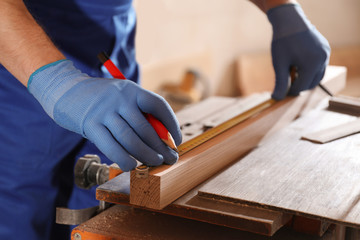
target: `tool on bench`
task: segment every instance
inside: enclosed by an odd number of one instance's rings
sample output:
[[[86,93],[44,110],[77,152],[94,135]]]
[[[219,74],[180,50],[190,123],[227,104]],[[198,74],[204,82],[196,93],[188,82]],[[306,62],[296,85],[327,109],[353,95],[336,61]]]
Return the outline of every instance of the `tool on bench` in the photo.
[[[79,158],[75,166],[74,170],[75,184],[79,187],[85,189],[89,189],[95,185],[100,185],[108,181],[109,177],[109,166],[105,164],[101,164],[100,158],[96,155],[87,154],[83,157]]]
[[[89,189],[93,186],[102,184],[106,182],[110,179],[122,173],[124,173],[120,169],[115,163],[110,165],[102,164],[99,156],[91,154],[87,154],[84,156],[79,158],[75,165],[74,170],[75,184],[79,187],[85,189]],[[69,225],[77,225],[91,218],[99,213],[109,207],[109,205],[103,201],[99,201],[99,205],[93,207],[82,209],[71,209],[59,207],[56,208],[56,223],[60,224]]]

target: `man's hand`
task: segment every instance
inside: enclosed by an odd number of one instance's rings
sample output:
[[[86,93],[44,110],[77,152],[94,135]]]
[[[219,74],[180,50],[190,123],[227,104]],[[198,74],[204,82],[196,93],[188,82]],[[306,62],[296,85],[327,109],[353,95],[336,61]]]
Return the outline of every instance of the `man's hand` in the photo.
[[[140,87],[131,81],[127,80],[92,78],[82,73],[74,67],[70,60],[61,60],[44,66],[33,73],[29,80],[28,89],[42,105],[45,110],[60,126],[80,134],[92,141],[109,159],[119,164],[121,170],[128,171],[136,167],[136,162],[134,158],[147,165],[152,166],[159,165],[163,163],[172,164],[178,160],[178,154],[163,143],[158,136],[155,131],[145,118],[142,112],[149,113],[162,122],[172,135],[177,145],[181,143],[181,132],[175,116],[167,102],[161,97]]]
[[[267,15],[273,27],[272,54],[272,58],[276,77],[276,82],[274,91],[272,97],[277,100],[283,99],[287,94],[292,95],[298,95],[301,91],[314,88],[318,85],[323,76],[329,61],[330,47],[328,42],[309,21],[306,17],[300,6],[296,4],[285,4],[273,8],[268,11]],[[290,85],[289,78],[289,74],[291,67],[296,67],[298,74],[297,79]]]

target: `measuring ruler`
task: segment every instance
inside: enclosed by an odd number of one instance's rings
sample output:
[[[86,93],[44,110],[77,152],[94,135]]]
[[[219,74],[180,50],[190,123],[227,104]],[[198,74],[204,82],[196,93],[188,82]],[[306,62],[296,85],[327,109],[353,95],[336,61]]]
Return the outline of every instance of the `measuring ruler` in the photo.
[[[242,113],[222,123],[221,124],[206,131],[200,135],[189,140],[178,147],[179,155],[180,156],[202,144],[207,141],[222,133],[236,125],[244,121],[266,109],[275,104],[277,100],[269,99]]]

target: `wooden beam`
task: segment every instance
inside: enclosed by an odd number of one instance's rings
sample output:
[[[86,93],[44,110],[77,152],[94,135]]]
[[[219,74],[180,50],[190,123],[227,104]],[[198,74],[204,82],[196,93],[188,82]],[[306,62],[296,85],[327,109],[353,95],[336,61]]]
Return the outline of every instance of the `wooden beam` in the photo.
[[[288,123],[298,114],[307,99],[306,94],[301,95],[303,96],[288,98],[279,102],[254,117],[243,122],[180,157],[178,163],[170,166],[164,165],[150,169],[148,178],[137,178],[135,172],[131,172],[130,181],[130,203],[134,205],[155,209],[162,209],[193,188],[241,157],[259,144],[264,137],[274,126],[281,127],[276,125],[279,119],[290,114],[290,117],[286,117]],[[333,92],[339,91],[345,84],[346,69],[342,68],[338,68],[332,72],[327,71],[327,76],[323,84],[329,88]]]
[[[280,212],[243,205],[225,202],[213,201],[210,199],[197,196],[198,190],[203,184],[201,184],[189,192],[173,203],[161,210],[156,210],[159,212],[180,217],[228,227],[242,230],[267,236],[271,236],[287,223],[291,220],[292,215]],[[117,177],[98,187],[96,193],[96,199],[99,200],[124,205],[129,205],[129,191],[124,183],[129,182],[129,173],[124,173]]]

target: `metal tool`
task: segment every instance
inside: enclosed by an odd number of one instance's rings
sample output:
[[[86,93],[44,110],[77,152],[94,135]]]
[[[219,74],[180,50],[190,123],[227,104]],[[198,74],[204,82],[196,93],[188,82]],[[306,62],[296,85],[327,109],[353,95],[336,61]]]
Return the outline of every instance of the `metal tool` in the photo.
[[[88,189],[95,185],[101,185],[109,180],[109,171],[111,166],[105,164],[101,164],[101,160],[99,156],[91,154],[88,154],[78,159],[74,169],[75,183],[79,188]],[[56,223],[60,224],[69,225],[77,225],[83,223],[107,208],[110,204],[103,202],[105,201],[100,201],[98,206],[82,209],[71,209],[59,207],[56,208]]]
[[[86,154],[86,155],[78,159],[74,169],[75,183],[79,188],[88,189],[95,185],[100,185],[104,183],[109,180],[109,166],[105,164],[101,164],[101,159],[96,155],[90,154]]]

